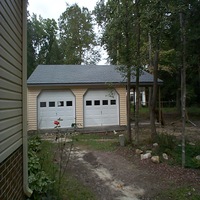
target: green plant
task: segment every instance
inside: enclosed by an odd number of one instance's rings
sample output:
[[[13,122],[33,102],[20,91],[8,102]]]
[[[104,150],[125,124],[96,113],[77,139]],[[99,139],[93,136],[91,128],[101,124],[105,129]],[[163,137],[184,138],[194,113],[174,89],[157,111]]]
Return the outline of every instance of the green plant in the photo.
[[[44,171],[41,166],[40,159],[37,153],[41,150],[40,143],[41,145],[41,140],[37,137],[33,138],[28,141],[29,146],[28,155],[29,159],[28,164],[28,172],[29,176],[28,179],[30,187],[33,191],[33,193],[30,199],[39,200],[43,197],[45,197],[47,193],[50,189],[53,182],[49,177]]]

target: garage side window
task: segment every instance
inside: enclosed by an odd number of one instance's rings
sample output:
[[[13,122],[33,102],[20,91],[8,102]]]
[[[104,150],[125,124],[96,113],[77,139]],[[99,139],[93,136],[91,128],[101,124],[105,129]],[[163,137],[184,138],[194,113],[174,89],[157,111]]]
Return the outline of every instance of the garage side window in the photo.
[[[64,101],[58,101],[57,104],[58,107],[63,107],[64,105]]]
[[[92,101],[91,100],[87,100],[86,102],[86,106],[91,106],[92,105]]]
[[[49,107],[55,107],[55,102],[49,102]]]
[[[100,100],[95,100],[94,103],[95,107],[96,106],[100,105]]]
[[[40,107],[46,107],[46,102],[40,102]]]
[[[72,104],[73,106],[72,101],[67,101],[66,104],[67,107],[72,106]]]
[[[104,105],[108,105],[108,100],[103,100],[102,103]]]
[[[116,105],[116,100],[110,100],[110,105]]]

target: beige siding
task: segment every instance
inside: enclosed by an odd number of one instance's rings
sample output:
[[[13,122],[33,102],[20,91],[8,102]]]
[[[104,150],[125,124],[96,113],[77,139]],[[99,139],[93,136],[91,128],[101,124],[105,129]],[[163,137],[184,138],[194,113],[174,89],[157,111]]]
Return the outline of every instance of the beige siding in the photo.
[[[28,89],[28,93],[27,97],[28,96],[27,100],[28,104],[28,130],[37,130],[37,98],[41,90],[42,89],[36,88],[37,89],[30,88],[32,89]]]
[[[4,160],[22,144],[23,118],[22,119],[23,101],[22,89],[23,87],[22,81],[25,74],[23,64],[23,9],[23,0],[18,0],[8,1],[2,0],[0,3],[0,12],[1,10],[0,21],[1,21],[0,28],[1,35],[0,36],[0,87],[1,85],[0,92],[0,163]]]
[[[72,90],[76,98],[76,122],[78,125],[78,126],[82,127],[83,125],[83,97],[87,89],[85,88],[73,88]]]
[[[117,87],[116,90],[118,92],[119,96],[119,100],[120,108],[119,106],[120,112],[120,125],[126,125],[127,123],[126,104],[126,88],[124,87]]]
[[[76,122],[81,128],[83,125],[83,118],[84,114],[83,105],[83,101],[84,95],[89,88],[97,89],[97,88],[101,89],[105,89],[108,88],[104,86],[92,87],[92,86],[88,88],[88,87],[75,86],[73,87],[29,87],[28,92],[28,130],[37,130],[37,98],[41,91],[41,90],[50,89],[66,89],[64,90],[70,89],[73,93],[75,95],[76,107],[75,113],[76,117]],[[119,111],[120,121],[120,125],[126,125],[127,122],[126,117],[126,88],[123,86],[119,86],[115,88],[119,95],[119,102],[120,106]]]

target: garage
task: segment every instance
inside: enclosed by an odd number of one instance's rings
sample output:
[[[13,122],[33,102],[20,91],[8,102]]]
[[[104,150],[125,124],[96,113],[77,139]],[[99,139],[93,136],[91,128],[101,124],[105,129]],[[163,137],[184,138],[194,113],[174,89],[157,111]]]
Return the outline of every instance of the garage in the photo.
[[[118,93],[114,90],[88,90],[86,94],[84,96],[84,125],[85,127],[100,126],[119,125],[119,97]]]
[[[54,127],[54,121],[60,118],[61,119],[60,123],[62,128],[72,127],[71,126],[71,124],[75,122],[75,98],[73,94],[70,90],[47,90],[41,92],[38,97],[38,101],[37,105],[38,109],[38,125],[39,129],[49,129]]]

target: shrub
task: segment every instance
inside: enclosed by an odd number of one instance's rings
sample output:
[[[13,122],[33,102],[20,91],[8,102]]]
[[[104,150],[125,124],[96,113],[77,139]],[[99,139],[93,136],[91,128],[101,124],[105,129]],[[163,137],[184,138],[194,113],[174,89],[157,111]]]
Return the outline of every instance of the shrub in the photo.
[[[49,191],[53,182],[43,170],[41,166],[40,159],[37,154],[41,149],[40,145],[41,143],[40,139],[37,137],[30,139],[28,142],[29,147],[28,152],[29,161],[28,162],[28,172],[29,176],[28,179],[30,187],[33,191],[33,193],[30,199],[39,200],[46,196],[48,191]]]

